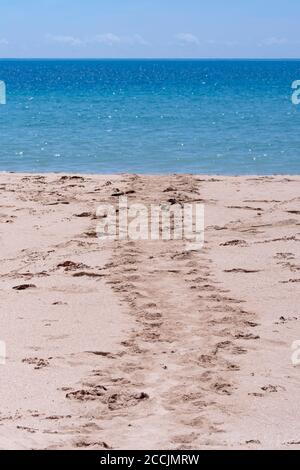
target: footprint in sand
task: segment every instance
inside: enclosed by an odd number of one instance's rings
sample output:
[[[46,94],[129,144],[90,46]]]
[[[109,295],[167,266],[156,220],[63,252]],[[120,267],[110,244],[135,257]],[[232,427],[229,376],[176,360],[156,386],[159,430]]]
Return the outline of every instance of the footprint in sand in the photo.
[[[20,291],[26,290],[29,289],[35,289],[37,286],[33,284],[24,284],[16,286],[15,287],[14,285],[13,290]]]
[[[270,384],[269,385],[261,387],[262,391],[264,391],[266,393],[276,393],[280,390],[283,391],[285,390],[284,387],[279,386],[275,386]]]
[[[275,322],[275,325],[283,325],[290,322],[298,321],[298,317],[290,317],[286,318],[283,316],[281,316],[278,322]]]
[[[75,447],[78,448],[91,448],[91,447],[95,448],[99,450],[104,449],[109,450],[113,449],[105,442],[94,442],[85,440],[81,440],[79,441],[74,443]]]
[[[117,354],[113,354],[109,352],[97,351],[86,351],[87,354],[89,354],[104,357],[111,359],[118,359],[116,358],[121,356]]]
[[[213,390],[218,394],[230,396],[232,393],[232,388],[233,388],[232,384],[220,382],[217,382],[212,385],[212,390]]]
[[[75,391],[67,393],[66,396],[67,399],[73,399],[81,401],[94,400],[106,396],[107,388],[104,386],[100,385],[89,389],[82,389]]]
[[[73,399],[81,401],[91,401],[100,400],[100,402],[107,406],[110,411],[114,411],[120,409],[138,405],[142,401],[149,400],[149,395],[143,392],[131,393],[122,391],[113,393],[109,393],[107,388],[105,386],[99,385],[97,386],[92,386],[86,389],[82,389],[72,392],[67,393],[66,396],[67,399]]]
[[[261,272],[261,270],[253,270],[242,268],[234,268],[232,269],[228,269],[223,271],[226,273],[237,273],[252,274]]]
[[[90,212],[82,212],[84,213],[74,214],[75,217],[82,218],[89,218],[93,216],[94,214]]]
[[[120,409],[127,407],[134,406],[138,405],[141,401],[144,401],[149,399],[149,395],[143,392],[139,393],[132,393],[123,392],[119,393],[111,394],[108,400],[108,408],[112,411]]]
[[[18,425],[15,427],[19,430],[27,431],[28,432],[33,434],[34,433],[38,432],[38,429],[35,429],[28,427]]]
[[[223,247],[234,246],[245,246],[243,247],[247,246],[247,245],[246,241],[242,240],[231,240],[229,241],[228,241],[224,243],[223,243],[219,245]]]
[[[295,259],[295,255],[296,254],[292,253],[286,252],[288,253],[277,253],[274,257],[275,259],[284,260],[291,260]]]
[[[71,276],[78,278],[79,277],[99,278],[102,278],[106,276],[103,274],[90,272],[82,271],[80,272],[75,273]]]
[[[248,393],[249,396],[253,396],[255,397],[262,398],[266,396],[268,394],[278,393],[280,391],[285,391],[285,388],[281,386],[275,386],[271,384],[261,387],[262,392],[260,392]]]
[[[257,440],[249,440],[244,443],[247,445],[261,445],[261,441]]]
[[[89,267],[81,263],[78,263],[68,260],[57,265],[57,268],[64,268],[66,272],[67,271],[70,271],[78,269],[85,269]]]
[[[235,336],[236,339],[251,340],[257,340],[261,338],[257,335],[242,333],[237,333]]]
[[[49,360],[47,360],[35,357],[36,358],[26,358],[22,360],[22,362],[28,364],[36,366],[34,368],[34,369],[38,370],[49,366],[50,364],[49,359],[50,360],[53,358],[48,358]]]

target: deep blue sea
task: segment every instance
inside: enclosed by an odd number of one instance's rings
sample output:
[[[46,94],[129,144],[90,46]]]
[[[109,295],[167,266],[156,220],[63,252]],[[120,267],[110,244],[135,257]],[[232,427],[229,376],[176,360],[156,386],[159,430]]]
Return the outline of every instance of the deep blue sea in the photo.
[[[292,105],[292,82],[300,79],[300,61],[183,60],[0,60],[0,79],[7,83],[7,105],[0,105],[0,171],[45,172],[117,173],[122,172],[149,173],[263,174],[300,174],[300,106]]]

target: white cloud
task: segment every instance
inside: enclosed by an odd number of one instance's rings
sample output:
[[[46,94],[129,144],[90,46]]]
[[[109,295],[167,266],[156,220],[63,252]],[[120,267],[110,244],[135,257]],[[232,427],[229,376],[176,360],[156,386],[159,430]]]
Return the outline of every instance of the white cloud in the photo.
[[[87,38],[81,38],[72,36],[64,35],[56,35],[48,34],[46,37],[47,40],[51,42],[70,46],[74,47],[79,46],[90,44],[101,44],[106,46],[127,45],[131,46],[138,45],[146,46],[150,44],[140,35],[136,34],[129,36],[121,36],[110,32],[108,33],[103,33]]]
[[[144,39],[141,35],[137,34],[136,34],[132,36],[131,41],[132,41],[136,44],[142,45],[145,46],[149,46],[150,44],[149,42]]]
[[[48,41],[57,43],[62,44],[63,44],[71,46],[79,46],[84,44],[84,40],[83,42],[80,38],[72,37],[74,36],[60,35],[46,35]]]
[[[9,45],[9,43],[7,39],[5,38],[0,38],[0,46],[2,46]]]
[[[288,39],[281,37],[272,37],[264,39],[260,45],[271,46],[277,46],[284,45],[289,43]]]
[[[181,45],[200,45],[200,41],[198,37],[193,34],[189,33],[180,33],[176,35],[176,39],[178,40]]]
[[[139,34],[135,34],[131,36],[120,36],[113,33],[105,33],[103,34],[99,34],[90,39],[89,42],[94,43],[98,43],[110,46],[119,45],[141,45],[145,46],[150,44],[140,35]]]
[[[90,39],[89,42],[94,43],[94,42],[111,46],[122,43],[121,42],[121,38],[119,36],[112,33],[106,33],[102,34],[99,34]]]

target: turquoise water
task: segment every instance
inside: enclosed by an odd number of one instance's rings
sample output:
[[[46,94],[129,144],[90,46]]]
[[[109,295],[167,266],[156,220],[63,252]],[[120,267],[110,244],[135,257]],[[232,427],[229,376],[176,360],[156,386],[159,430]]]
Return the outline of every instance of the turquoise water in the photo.
[[[300,107],[291,103],[291,85],[294,80],[300,80],[300,61],[241,61],[105,60],[48,60],[1,60],[0,65],[0,79],[7,83],[7,104],[0,107],[0,171],[38,172],[59,171],[89,173],[133,172],[138,173],[172,173],[179,172],[217,174],[300,174]]]

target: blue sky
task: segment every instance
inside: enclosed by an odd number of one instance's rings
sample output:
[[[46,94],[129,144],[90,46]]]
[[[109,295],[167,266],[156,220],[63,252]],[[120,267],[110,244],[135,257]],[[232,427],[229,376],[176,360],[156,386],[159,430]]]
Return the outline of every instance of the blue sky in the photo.
[[[294,0],[0,0],[0,57],[48,57],[53,58],[72,57],[111,57],[124,58],[129,57],[220,58],[228,57],[263,58],[300,57],[300,0]]]

